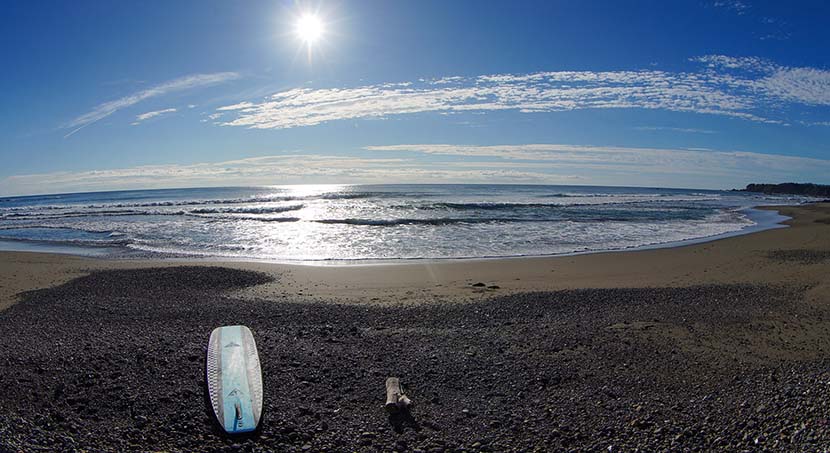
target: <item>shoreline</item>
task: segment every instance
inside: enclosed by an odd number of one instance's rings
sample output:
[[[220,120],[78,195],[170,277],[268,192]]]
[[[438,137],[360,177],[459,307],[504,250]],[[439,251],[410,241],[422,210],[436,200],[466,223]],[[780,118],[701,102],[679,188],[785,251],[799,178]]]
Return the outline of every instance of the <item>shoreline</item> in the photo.
[[[713,235],[675,241],[661,242],[614,249],[602,249],[578,251],[562,253],[455,257],[437,258],[432,257],[410,258],[325,259],[319,260],[288,260],[248,257],[237,257],[229,256],[155,252],[120,248],[111,246],[77,245],[56,241],[55,242],[23,239],[0,239],[0,254],[8,252],[34,253],[52,255],[62,255],[108,261],[140,261],[204,263],[226,262],[249,263],[294,266],[380,266],[404,264],[472,262],[481,261],[567,257],[594,254],[616,253],[675,248],[699,244],[781,228],[790,227],[787,223],[792,217],[781,215],[780,210],[784,208],[802,206],[819,203],[808,202],[797,205],[766,205],[741,209],[754,224],[738,230]]]
[[[169,253],[131,249],[126,246],[75,245],[58,241],[54,242],[24,239],[0,239],[0,252],[26,252],[65,255],[107,260],[142,261],[232,262],[273,264],[278,265],[320,266],[348,266],[414,264],[420,263],[465,262],[481,260],[498,260],[565,257],[592,254],[611,253],[681,247],[715,241],[722,239],[750,234],[777,228],[787,228],[786,222],[790,217],[779,214],[781,208],[807,205],[813,203],[803,203],[799,205],[763,205],[740,209],[754,224],[737,230],[713,235],[666,242],[658,242],[621,248],[585,250],[561,253],[454,257],[427,257],[297,260],[258,258],[254,257],[190,254],[181,252]]]
[[[781,225],[760,231],[672,246],[548,256],[534,256],[454,260],[429,260],[401,262],[333,264],[281,263],[266,261],[179,258],[123,260],[37,252],[0,252],[0,311],[16,302],[19,293],[63,283],[96,270],[186,266],[191,265],[232,268],[257,271],[280,277],[280,284],[267,284],[241,291],[247,297],[272,297],[279,294],[292,294],[310,301],[334,297],[352,303],[411,303],[478,300],[495,294],[595,287],[678,286],[692,284],[779,281],[794,273],[784,265],[780,270],[771,270],[768,260],[757,251],[764,250],[807,248],[802,233],[827,226],[816,221],[830,209],[830,203],[817,203],[794,206],[772,206],[759,209],[790,218]],[[738,279],[734,272],[721,273],[708,271],[729,266],[746,266],[747,260],[757,262],[757,270]],[[822,281],[819,277],[810,272],[810,281]],[[478,283],[484,283],[484,287],[472,287]]]

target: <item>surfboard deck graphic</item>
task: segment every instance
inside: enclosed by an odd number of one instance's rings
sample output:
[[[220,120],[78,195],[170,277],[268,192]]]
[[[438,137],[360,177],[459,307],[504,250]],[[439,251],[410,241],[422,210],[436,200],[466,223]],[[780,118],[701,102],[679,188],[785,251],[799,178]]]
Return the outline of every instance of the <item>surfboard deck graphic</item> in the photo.
[[[224,430],[230,434],[239,434],[254,431],[258,426],[261,416],[263,395],[261,369],[255,342],[250,329],[245,326],[237,325],[220,327],[213,330],[208,343],[206,372],[209,397],[217,420]]]

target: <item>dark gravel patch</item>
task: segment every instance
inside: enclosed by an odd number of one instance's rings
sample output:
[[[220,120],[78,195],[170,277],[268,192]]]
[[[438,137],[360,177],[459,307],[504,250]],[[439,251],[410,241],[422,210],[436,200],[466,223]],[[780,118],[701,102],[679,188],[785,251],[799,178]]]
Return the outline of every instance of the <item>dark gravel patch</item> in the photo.
[[[795,263],[808,265],[813,264],[819,264],[830,260],[830,251],[807,249],[798,249],[796,250],[776,250],[768,253],[768,258],[776,261],[788,263]]]
[[[0,315],[0,451],[547,451],[555,450],[652,451],[821,451],[830,447],[828,398],[830,394],[830,360],[801,361],[745,360],[741,353],[711,346],[720,331],[737,331],[756,317],[772,312],[800,316],[803,287],[717,286],[663,289],[602,289],[509,295],[474,304],[449,304],[415,307],[373,307],[327,303],[294,303],[289,299],[262,301],[236,300],[222,290],[264,282],[263,275],[228,269],[193,267],[100,272],[53,289],[34,292]],[[240,323],[252,327],[261,354],[265,388],[265,416],[260,434],[246,439],[228,439],[218,433],[204,401],[204,352],[210,331],[218,325]],[[385,377],[398,375],[416,405],[409,420],[390,420],[383,409]],[[678,328],[689,335],[671,336]]]

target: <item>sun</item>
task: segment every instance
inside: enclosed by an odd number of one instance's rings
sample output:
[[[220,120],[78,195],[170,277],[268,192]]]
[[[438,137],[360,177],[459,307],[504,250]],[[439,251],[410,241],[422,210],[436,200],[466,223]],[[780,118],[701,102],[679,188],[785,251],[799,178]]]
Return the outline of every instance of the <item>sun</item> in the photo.
[[[324,25],[317,15],[307,13],[301,16],[297,21],[295,27],[295,31],[298,37],[304,42],[309,45],[313,44],[320,39],[324,32]]]

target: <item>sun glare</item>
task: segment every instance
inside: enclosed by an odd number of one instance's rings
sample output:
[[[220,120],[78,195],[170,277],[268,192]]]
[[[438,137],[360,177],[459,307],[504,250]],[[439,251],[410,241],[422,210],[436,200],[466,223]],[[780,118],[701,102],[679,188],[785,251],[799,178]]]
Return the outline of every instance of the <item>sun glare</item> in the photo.
[[[296,24],[295,30],[298,37],[307,44],[310,45],[317,41],[324,34],[324,26],[319,17],[313,14],[305,14],[299,18]]]

